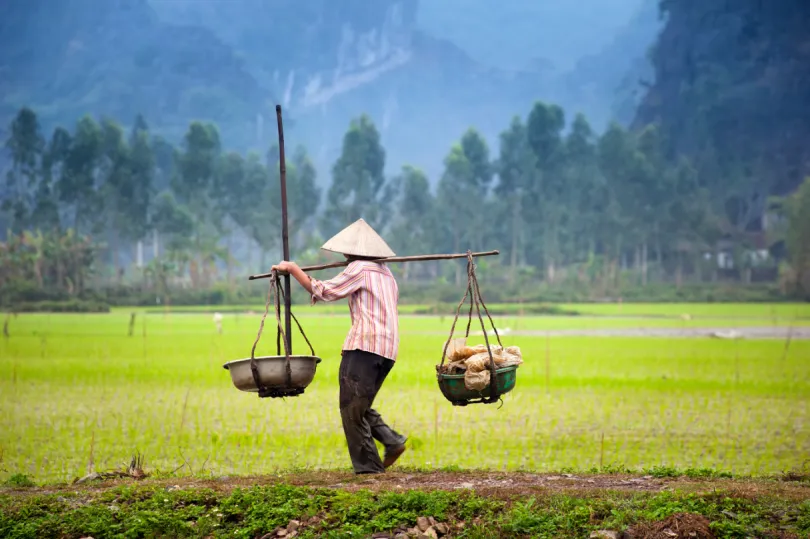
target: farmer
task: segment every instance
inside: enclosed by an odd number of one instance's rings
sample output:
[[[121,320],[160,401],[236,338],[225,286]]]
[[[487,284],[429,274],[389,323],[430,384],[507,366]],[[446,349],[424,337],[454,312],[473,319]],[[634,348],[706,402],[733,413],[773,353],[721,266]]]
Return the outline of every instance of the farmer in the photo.
[[[352,326],[342,347],[342,359],[339,372],[339,403],[343,427],[355,474],[382,473],[395,462],[405,450],[406,438],[390,428],[371,406],[386,377],[393,367],[398,354],[398,286],[392,273],[386,265],[372,260],[393,256],[393,252],[385,242],[364,220],[360,219],[340,232],[324,244],[322,249],[342,254],[351,262],[344,271],[331,280],[321,281],[311,278],[293,262],[283,261],[272,267],[277,271],[291,274],[311,295],[313,305],[318,301],[328,302],[348,298]],[[380,459],[374,439],[380,441],[385,448],[384,460]]]

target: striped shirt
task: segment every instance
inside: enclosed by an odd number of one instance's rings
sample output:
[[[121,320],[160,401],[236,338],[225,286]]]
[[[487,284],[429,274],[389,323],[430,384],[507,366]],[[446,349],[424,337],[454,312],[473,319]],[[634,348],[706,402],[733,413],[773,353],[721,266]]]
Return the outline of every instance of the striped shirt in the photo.
[[[311,279],[313,306],[317,301],[328,302],[348,298],[352,326],[343,345],[343,351],[360,350],[376,354],[394,361],[397,359],[399,339],[398,330],[398,287],[394,277],[389,268],[382,264],[366,261],[352,261],[345,270],[333,279],[326,281]]]

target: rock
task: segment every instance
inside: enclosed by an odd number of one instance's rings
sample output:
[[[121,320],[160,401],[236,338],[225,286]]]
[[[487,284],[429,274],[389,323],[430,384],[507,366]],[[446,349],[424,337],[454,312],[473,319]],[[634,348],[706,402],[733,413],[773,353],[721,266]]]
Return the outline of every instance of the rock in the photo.
[[[473,483],[467,482],[463,482],[454,488],[459,489],[470,489],[474,487]]]
[[[394,536],[394,539],[408,539],[409,537],[409,535],[405,533],[399,533]]]
[[[291,520],[287,527],[287,531],[289,532],[293,532],[298,530],[300,526],[300,521],[296,520]]]
[[[277,537],[285,537],[288,535],[288,531],[286,529],[282,528],[277,531],[276,534]]]
[[[437,523],[434,517],[428,517],[428,520],[430,524],[430,526],[435,528]]]
[[[426,536],[431,538],[432,539],[438,539],[438,535],[435,529],[432,526],[428,528],[427,529],[424,533]]]
[[[621,539],[621,535],[619,532],[611,530],[598,530],[590,533],[590,539]]]
[[[417,522],[417,527],[420,532],[426,532],[426,531],[430,526],[430,522],[427,518],[423,517],[418,517]]]
[[[437,523],[435,527],[436,530],[439,535],[447,535],[449,532],[449,528],[446,524],[442,523]]]
[[[465,523],[464,521],[460,521],[456,523],[455,527],[458,529],[462,529],[465,527]]]

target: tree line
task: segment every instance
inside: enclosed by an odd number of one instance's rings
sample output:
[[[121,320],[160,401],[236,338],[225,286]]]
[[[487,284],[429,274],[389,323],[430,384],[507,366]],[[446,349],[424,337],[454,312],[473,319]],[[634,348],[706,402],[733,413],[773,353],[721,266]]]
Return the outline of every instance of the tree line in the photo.
[[[496,154],[478,131],[471,127],[448,151],[441,177],[432,183],[418,167],[406,164],[392,178],[385,175],[386,153],[374,122],[365,114],[352,122],[343,137],[341,154],[332,167],[330,187],[321,193],[314,165],[303,147],[295,148],[286,161],[293,258],[314,257],[320,241],[361,217],[384,234],[398,254],[499,249],[502,255],[494,264],[507,282],[576,283],[606,295],[628,280],[642,287],[650,282],[714,281],[724,277],[747,281],[758,266],[775,271],[776,259],[763,254],[793,237],[793,249],[805,249],[796,214],[781,210],[796,203],[774,204],[774,216],[782,226],[762,245],[762,230],[752,233],[731,226],[724,200],[706,188],[718,179],[703,177],[686,157],[671,158],[656,124],[631,131],[615,123],[598,135],[581,114],[567,122],[563,109],[538,101],[524,117],[515,116],[500,135]],[[113,119],[80,118],[72,132],[59,126],[46,139],[33,109],[23,108],[11,124],[6,145],[8,163],[1,208],[8,234],[0,254],[0,285],[21,278],[42,284],[43,259],[68,256],[40,246],[81,244],[86,275],[52,269],[46,286],[73,287],[105,269],[113,279],[123,280],[122,252],[129,261],[145,262],[144,278],[160,289],[180,280],[193,288],[205,288],[221,278],[223,268],[230,279],[238,258],[258,251],[260,260],[246,263],[252,269],[265,268],[280,249],[279,148],[246,155],[224,149],[215,124],[193,121],[177,146],[152,133],[140,115],[128,131]],[[463,281],[463,266],[428,264],[402,266],[405,281]],[[794,283],[805,269],[793,267]],[[808,255],[793,253],[793,260],[806,260]]]

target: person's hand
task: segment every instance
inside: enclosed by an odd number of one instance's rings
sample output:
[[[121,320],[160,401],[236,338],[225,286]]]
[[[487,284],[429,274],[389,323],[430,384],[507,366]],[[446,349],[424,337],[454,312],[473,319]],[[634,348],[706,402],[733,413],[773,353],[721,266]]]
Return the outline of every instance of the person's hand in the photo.
[[[283,273],[291,273],[292,269],[297,267],[296,262],[286,261],[282,261],[275,265],[271,269],[278,272]]]

